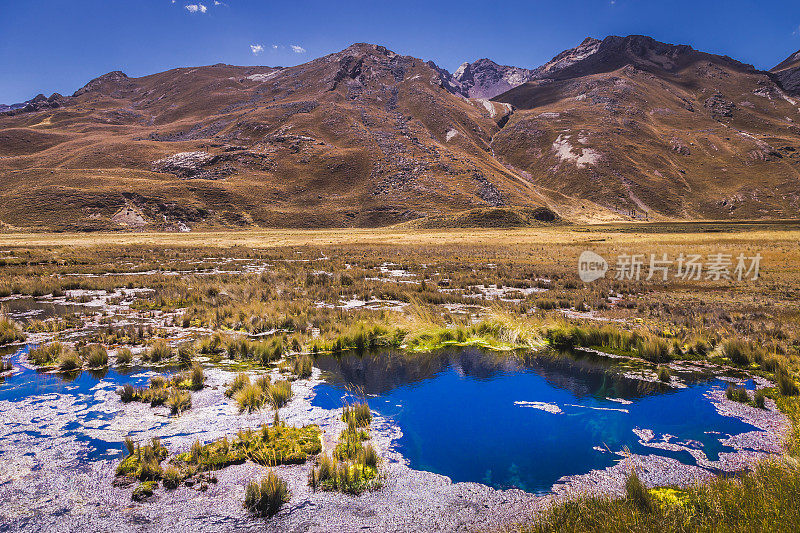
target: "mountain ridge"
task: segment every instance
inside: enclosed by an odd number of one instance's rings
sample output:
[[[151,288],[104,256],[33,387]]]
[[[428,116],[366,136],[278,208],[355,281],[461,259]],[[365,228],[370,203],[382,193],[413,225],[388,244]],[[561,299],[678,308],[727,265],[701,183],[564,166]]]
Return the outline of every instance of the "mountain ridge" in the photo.
[[[209,226],[374,226],[483,208],[548,209],[555,219],[582,222],[648,219],[793,217],[798,207],[798,128],[793,123],[798,110],[775,76],[729,58],[700,52],[686,45],[668,45],[643,36],[609,37],[602,40],[589,38],[535,69],[516,69],[480,59],[451,74],[431,61],[398,54],[380,45],[361,43],[293,67],[215,65],[179,68],[134,79],[117,70],[95,78],[69,96],[38,97],[0,116],[0,221],[19,227],[98,229],[118,227],[176,229]],[[489,99],[485,90],[504,84],[515,86]]]

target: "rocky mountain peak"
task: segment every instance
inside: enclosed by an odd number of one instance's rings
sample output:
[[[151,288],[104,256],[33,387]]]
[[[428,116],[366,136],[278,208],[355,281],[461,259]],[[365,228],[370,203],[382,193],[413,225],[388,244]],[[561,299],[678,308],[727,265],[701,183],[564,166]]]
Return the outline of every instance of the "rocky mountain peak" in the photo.
[[[79,96],[88,92],[97,91],[105,91],[111,89],[117,89],[120,85],[129,80],[128,76],[123,71],[111,71],[90,81],[83,87],[75,92],[73,96]]]
[[[453,78],[462,86],[462,95],[472,98],[492,98],[531,79],[533,71],[517,67],[500,65],[486,58],[482,58],[472,63],[464,63],[453,73]]]

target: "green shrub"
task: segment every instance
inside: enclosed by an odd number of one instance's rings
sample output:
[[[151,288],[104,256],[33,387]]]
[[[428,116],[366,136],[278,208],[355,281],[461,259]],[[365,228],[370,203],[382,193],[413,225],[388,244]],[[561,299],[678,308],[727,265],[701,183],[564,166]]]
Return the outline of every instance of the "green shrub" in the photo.
[[[671,376],[671,374],[668,367],[663,367],[663,366],[658,368],[658,379],[663,382],[670,382]]]
[[[270,471],[260,482],[254,481],[249,482],[246,488],[244,505],[249,511],[257,516],[270,517],[276,514],[284,504],[290,500],[290,494],[287,483]]]

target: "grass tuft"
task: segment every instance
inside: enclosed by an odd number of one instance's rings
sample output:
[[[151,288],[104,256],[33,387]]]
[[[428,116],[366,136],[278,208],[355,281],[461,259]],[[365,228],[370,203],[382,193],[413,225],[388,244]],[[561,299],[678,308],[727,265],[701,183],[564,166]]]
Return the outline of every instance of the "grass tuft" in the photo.
[[[290,493],[287,483],[270,471],[260,482],[256,481],[249,482],[246,488],[244,505],[246,509],[256,516],[266,517],[270,517],[276,514],[284,504],[290,500]]]

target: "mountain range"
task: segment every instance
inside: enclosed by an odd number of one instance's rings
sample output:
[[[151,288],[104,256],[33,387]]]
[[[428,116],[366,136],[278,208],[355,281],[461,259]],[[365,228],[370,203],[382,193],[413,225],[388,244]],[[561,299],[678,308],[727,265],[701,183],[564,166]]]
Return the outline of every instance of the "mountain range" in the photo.
[[[295,67],[217,65],[176,69],[134,79],[117,70],[96,78],[70,96],[55,94],[0,108],[0,227],[60,230],[93,230],[123,228],[182,230],[207,227],[331,227],[376,226],[419,220],[509,220],[527,223],[713,219],[797,218],[800,196],[800,51],[767,73],[733,59],[634,35],[587,40],[534,69],[499,65],[488,59],[463,64],[452,74],[432,62],[397,54],[382,46],[361,43]]]

